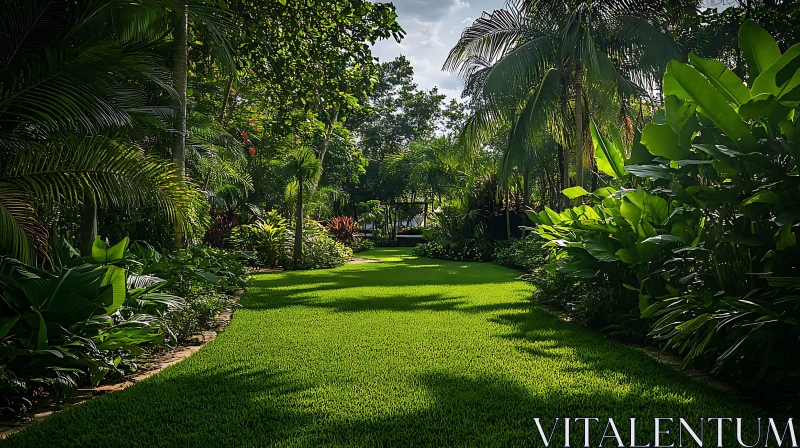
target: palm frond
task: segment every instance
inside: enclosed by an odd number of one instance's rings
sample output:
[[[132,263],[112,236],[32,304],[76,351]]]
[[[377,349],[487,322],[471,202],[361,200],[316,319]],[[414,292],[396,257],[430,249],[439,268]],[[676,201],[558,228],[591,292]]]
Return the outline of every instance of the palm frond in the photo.
[[[31,202],[31,197],[25,192],[20,190],[11,184],[0,182],[0,251],[13,258],[17,259],[26,264],[34,264],[37,256],[42,259],[47,259],[48,243],[48,232],[39,220],[37,213]]]
[[[13,155],[12,162],[0,172],[0,180],[32,195],[36,201],[56,201],[76,204],[81,202],[84,194],[94,194],[100,207],[131,207],[154,206],[165,214],[167,218],[188,226],[197,219],[193,206],[203,197],[189,186],[178,181],[172,164],[148,155],[131,143],[123,143],[104,137],[85,138],[69,137],[59,141],[51,140],[44,145],[31,145]]]

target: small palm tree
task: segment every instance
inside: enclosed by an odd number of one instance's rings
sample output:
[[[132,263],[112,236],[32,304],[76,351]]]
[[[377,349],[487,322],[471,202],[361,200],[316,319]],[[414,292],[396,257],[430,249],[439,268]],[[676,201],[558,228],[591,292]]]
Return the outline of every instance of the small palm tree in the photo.
[[[314,152],[310,148],[300,147],[290,151],[285,158],[282,165],[282,169],[287,178],[293,179],[292,186],[291,183],[289,188],[296,188],[295,207],[295,235],[293,256],[295,267],[300,265],[302,257],[303,227],[304,213],[303,209],[304,193],[310,194],[313,190],[321,173],[321,169],[320,164]]]

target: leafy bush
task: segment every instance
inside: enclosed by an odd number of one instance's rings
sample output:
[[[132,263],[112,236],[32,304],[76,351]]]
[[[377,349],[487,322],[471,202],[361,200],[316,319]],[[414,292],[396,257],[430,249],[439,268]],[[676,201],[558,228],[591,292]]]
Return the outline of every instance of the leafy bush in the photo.
[[[485,225],[482,220],[479,212],[475,210],[464,212],[454,208],[449,208],[435,213],[435,219],[432,220],[431,227],[425,230],[424,237],[428,242],[415,247],[414,253],[421,256],[460,261],[490,261],[492,254],[492,243],[487,234]]]
[[[359,230],[359,222],[347,216],[339,216],[331,219],[327,226],[327,229],[335,239],[345,244],[353,244],[357,239],[356,235]]]
[[[183,300],[182,306],[177,307],[164,315],[162,320],[164,333],[169,336],[170,340],[174,343],[184,342],[202,331],[213,327],[216,317],[222,312],[231,308],[234,304],[233,298],[227,295],[212,293],[200,293]]]
[[[234,228],[231,233],[231,242],[234,247],[240,250],[255,252],[258,264],[269,267],[275,267],[278,263],[282,251],[290,235],[287,225],[287,220],[280,215],[274,209],[252,224],[242,225]]]
[[[618,186],[640,185],[638,189],[606,188],[590,193],[577,186],[564,191],[571,198],[581,197],[589,203],[560,213],[549,210],[531,216],[538,224],[536,232],[560,251],[556,263],[562,273],[582,277],[601,278],[616,286],[616,295],[634,294],[638,303],[638,314],[652,321],[651,338],[685,355],[684,365],[694,360],[711,360],[715,371],[735,372],[748,380],[797,388],[800,359],[782,355],[800,351],[800,260],[795,249],[800,212],[798,172],[798,105],[800,86],[796,52],[790,51],[782,55],[765,30],[749,20],[740,31],[741,42],[762,41],[760,47],[743,51],[751,71],[748,86],[721,63],[691,55],[689,65],[673,61],[668,66],[664,81],[665,108],[654,116],[631,147],[626,147],[613,126],[608,138],[592,125],[598,167]]]
[[[97,385],[106,378],[119,377],[138,368],[138,364],[165,345],[173,345],[183,341],[196,332],[209,327],[217,313],[231,305],[230,293],[243,286],[246,273],[239,254],[204,248],[170,254],[157,251],[145,243],[134,243],[127,253],[128,238],[111,248],[98,238],[93,246],[91,258],[81,258],[65,240],[57,240],[51,270],[36,269],[11,259],[0,259],[0,327],[0,411],[23,412],[30,406],[33,391],[41,390],[62,397],[83,384]]]
[[[413,227],[409,227],[403,228],[397,233],[400,235],[423,235],[425,230],[425,227],[421,226],[415,226]]]
[[[127,272],[122,266],[127,239],[110,248],[98,238],[94,243],[91,262],[77,256],[77,252],[63,240],[53,256],[53,271],[37,269],[12,259],[1,260],[0,269],[0,323],[0,371],[4,382],[0,384],[1,397],[22,397],[39,387],[61,396],[68,394],[86,380],[94,386],[110,374],[121,375],[125,366],[135,366],[134,359],[143,353],[144,347],[153,347],[162,343],[163,338],[154,317],[136,316],[138,309],[158,303],[147,288],[132,291],[128,296]],[[15,411],[23,411],[29,402],[17,400],[0,404]],[[123,307],[131,307],[132,313],[123,313]]]
[[[544,241],[534,235],[521,239],[515,239],[495,242],[493,256],[494,261],[503,266],[518,270],[531,271],[547,264],[547,255],[551,250],[543,247]]]
[[[351,249],[354,253],[358,253],[370,250],[374,248],[375,244],[371,240],[365,239],[358,239],[351,244]]]
[[[330,268],[340,266],[352,258],[353,252],[350,248],[328,236],[316,234],[304,239],[303,244],[303,258],[297,269],[301,270]],[[287,247],[282,254],[281,265],[287,269],[291,269],[295,268],[292,247]]]

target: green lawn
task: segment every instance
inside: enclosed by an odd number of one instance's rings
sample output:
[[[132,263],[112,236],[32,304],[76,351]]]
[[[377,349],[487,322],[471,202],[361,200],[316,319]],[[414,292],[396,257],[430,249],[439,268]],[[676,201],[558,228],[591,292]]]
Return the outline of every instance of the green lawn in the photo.
[[[412,257],[407,249],[380,249],[361,255],[381,262],[348,265],[332,270],[256,275],[232,323],[222,335],[188,359],[128,389],[105,396],[56,415],[6,441],[6,446],[307,446],[330,445],[365,446],[543,446],[532,419],[541,416],[549,433],[553,417],[612,417],[626,429],[629,415],[651,425],[645,433],[652,439],[652,417],[746,416],[752,411],[660,364],[638,351],[568,324],[530,304],[531,286],[516,280],[518,273],[492,264],[452,262]],[[572,446],[582,446],[582,429],[576,429]],[[594,439],[602,435],[604,425],[592,432]]]

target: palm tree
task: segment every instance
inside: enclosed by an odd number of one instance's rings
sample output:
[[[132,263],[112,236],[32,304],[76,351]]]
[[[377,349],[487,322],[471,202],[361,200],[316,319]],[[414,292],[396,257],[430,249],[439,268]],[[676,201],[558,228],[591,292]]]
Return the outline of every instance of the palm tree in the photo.
[[[647,88],[660,78],[667,61],[682,54],[656,23],[665,13],[668,0],[633,1],[629,0],[509,0],[506,8],[481,17],[465,30],[444,65],[444,69],[459,72],[465,79],[467,92],[473,95],[474,111],[461,135],[462,144],[468,147],[483,144],[498,130],[510,123],[511,131],[504,159],[506,164],[523,160],[525,151],[535,151],[534,143],[547,133],[562,147],[574,147],[577,185],[585,185],[588,122],[586,89],[604,90],[607,98],[625,104],[627,98],[648,95]],[[562,163],[562,185],[567,187],[568,163]],[[690,6],[696,1],[684,0]]]
[[[155,23],[171,24],[170,33],[172,37],[172,83],[175,91],[174,100],[173,131],[171,146],[173,163],[176,167],[176,178],[183,182],[186,178],[187,120],[187,103],[189,56],[189,27],[191,22],[194,33],[204,36],[213,52],[213,57],[220,62],[220,68],[230,76],[229,89],[237,71],[232,49],[224,30],[232,27],[232,14],[220,5],[201,0],[190,2],[186,0],[172,0],[151,5],[149,12],[157,17],[164,15],[164,19]],[[174,229],[175,245],[178,249],[186,245],[185,234],[182,228],[176,225]],[[220,116],[224,118],[224,105]]]
[[[109,20],[103,11],[119,15],[136,9],[120,1],[78,2],[32,0],[23,2],[5,2],[0,8],[0,29],[5,30],[0,47],[0,213],[0,249],[7,254],[30,262],[48,257],[47,233],[39,218],[38,206],[49,203],[64,207],[84,206],[82,240],[90,245],[96,231],[95,207],[110,205],[141,206],[156,205],[183,228],[191,222],[196,196],[189,187],[176,184],[172,165],[146,154],[125,136],[140,127],[153,127],[166,114],[162,108],[148,104],[146,98],[152,89],[168,94],[174,93],[169,84],[169,72],[155,50],[159,43],[141,31],[140,25],[147,25],[146,15],[127,16],[127,20]]]
[[[282,169],[287,178],[294,179],[289,188],[296,187],[295,204],[295,235],[293,256],[294,260],[295,268],[299,267],[302,261],[303,223],[304,218],[303,203],[304,190],[308,194],[314,189],[321,172],[320,164],[315,154],[311,149],[304,147],[300,147],[292,150],[288,153],[282,165]]]

